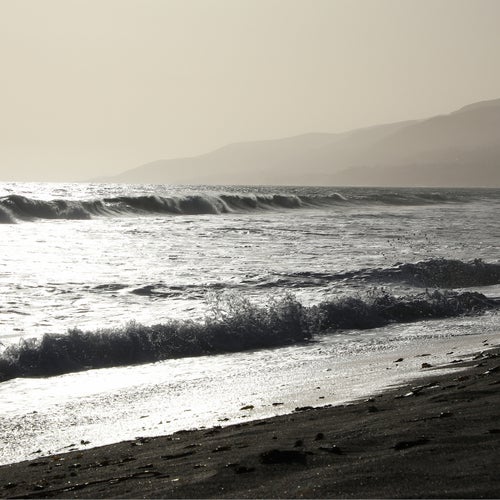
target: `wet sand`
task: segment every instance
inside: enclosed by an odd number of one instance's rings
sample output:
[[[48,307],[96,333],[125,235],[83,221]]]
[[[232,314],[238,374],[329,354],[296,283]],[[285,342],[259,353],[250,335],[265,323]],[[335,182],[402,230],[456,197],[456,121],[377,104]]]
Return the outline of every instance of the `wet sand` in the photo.
[[[356,403],[337,407],[299,408],[292,414],[220,428],[178,432],[170,436],[138,439],[92,449],[36,459],[0,467],[0,496],[14,498],[208,498],[396,498],[500,498],[500,349],[496,348],[476,355],[472,360],[456,360],[451,366],[465,370],[445,374],[438,368],[426,365],[426,356],[422,357],[422,367],[429,377]],[[405,359],[393,361],[404,365]]]

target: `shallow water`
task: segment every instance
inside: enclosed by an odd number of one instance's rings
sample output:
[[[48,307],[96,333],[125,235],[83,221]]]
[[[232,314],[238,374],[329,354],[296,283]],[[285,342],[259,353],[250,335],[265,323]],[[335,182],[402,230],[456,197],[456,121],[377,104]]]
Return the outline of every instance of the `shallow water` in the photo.
[[[178,430],[228,424],[290,412],[297,407],[339,404],[359,398],[371,396],[389,386],[401,384],[405,380],[432,375],[432,371],[420,368],[423,362],[438,366],[500,342],[497,317],[491,314],[481,317],[415,323],[409,326],[395,325],[363,333],[351,331],[338,335],[325,335],[313,343],[291,347],[196,358],[187,358],[137,366],[95,370],[49,378],[31,379],[17,379],[0,384],[1,430],[0,463],[4,463],[124,440],[171,433]],[[405,358],[401,363],[394,363],[398,358]],[[241,410],[248,405],[254,406],[249,410]]]

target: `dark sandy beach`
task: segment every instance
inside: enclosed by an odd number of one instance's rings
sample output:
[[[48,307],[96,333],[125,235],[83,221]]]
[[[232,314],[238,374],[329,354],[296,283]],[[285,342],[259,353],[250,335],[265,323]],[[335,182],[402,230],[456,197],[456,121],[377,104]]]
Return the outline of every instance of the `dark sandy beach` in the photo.
[[[432,498],[499,498],[500,491],[500,349],[496,348],[476,355],[472,361],[455,360],[454,366],[466,370],[445,374],[422,362],[430,377],[346,406],[297,409],[293,414],[221,428],[181,432],[165,437],[145,438],[92,449],[43,458],[0,467],[0,496],[28,498],[203,498],[207,497],[240,498],[381,498],[409,497]]]

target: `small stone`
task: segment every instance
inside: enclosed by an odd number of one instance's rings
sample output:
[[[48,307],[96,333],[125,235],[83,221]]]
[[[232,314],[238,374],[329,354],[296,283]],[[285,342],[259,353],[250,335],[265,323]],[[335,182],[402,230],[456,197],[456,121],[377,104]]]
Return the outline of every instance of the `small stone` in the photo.
[[[421,366],[422,369],[431,368],[432,366],[431,364],[427,363],[422,363]]]
[[[318,432],[320,433],[317,433],[315,437],[315,441],[322,440],[325,438],[324,434],[322,432]]]
[[[175,454],[161,455],[160,458],[164,460],[171,460],[175,459],[182,458],[192,455],[196,452],[193,451],[186,451],[188,452],[184,452]]]
[[[41,461],[39,462],[30,462],[27,466],[34,467],[46,465],[50,462],[45,461]]]
[[[286,464],[293,463],[306,464],[306,453],[302,451],[296,450],[284,450],[274,449],[261,453],[259,457],[262,464]]]
[[[302,407],[296,407],[294,411],[299,412],[304,411],[308,411],[313,409],[313,407],[311,406],[304,406]]]
[[[255,471],[255,468],[253,467],[239,466],[235,468],[235,473],[239,474],[252,472]]]
[[[416,446],[427,444],[430,441],[426,438],[419,438],[419,439],[408,441],[401,441],[397,443],[396,444],[393,448],[396,450],[401,450]]]

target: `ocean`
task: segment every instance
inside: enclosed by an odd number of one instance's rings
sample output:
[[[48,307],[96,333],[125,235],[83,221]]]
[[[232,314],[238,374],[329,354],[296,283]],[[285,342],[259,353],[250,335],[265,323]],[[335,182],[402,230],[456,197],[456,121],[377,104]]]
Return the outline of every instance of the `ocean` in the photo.
[[[455,189],[118,185],[107,184],[0,183],[0,464],[145,436],[165,434],[188,428],[222,425],[294,411],[295,407],[345,403],[428,373],[421,364],[436,365],[499,341],[500,259],[500,189]]]

